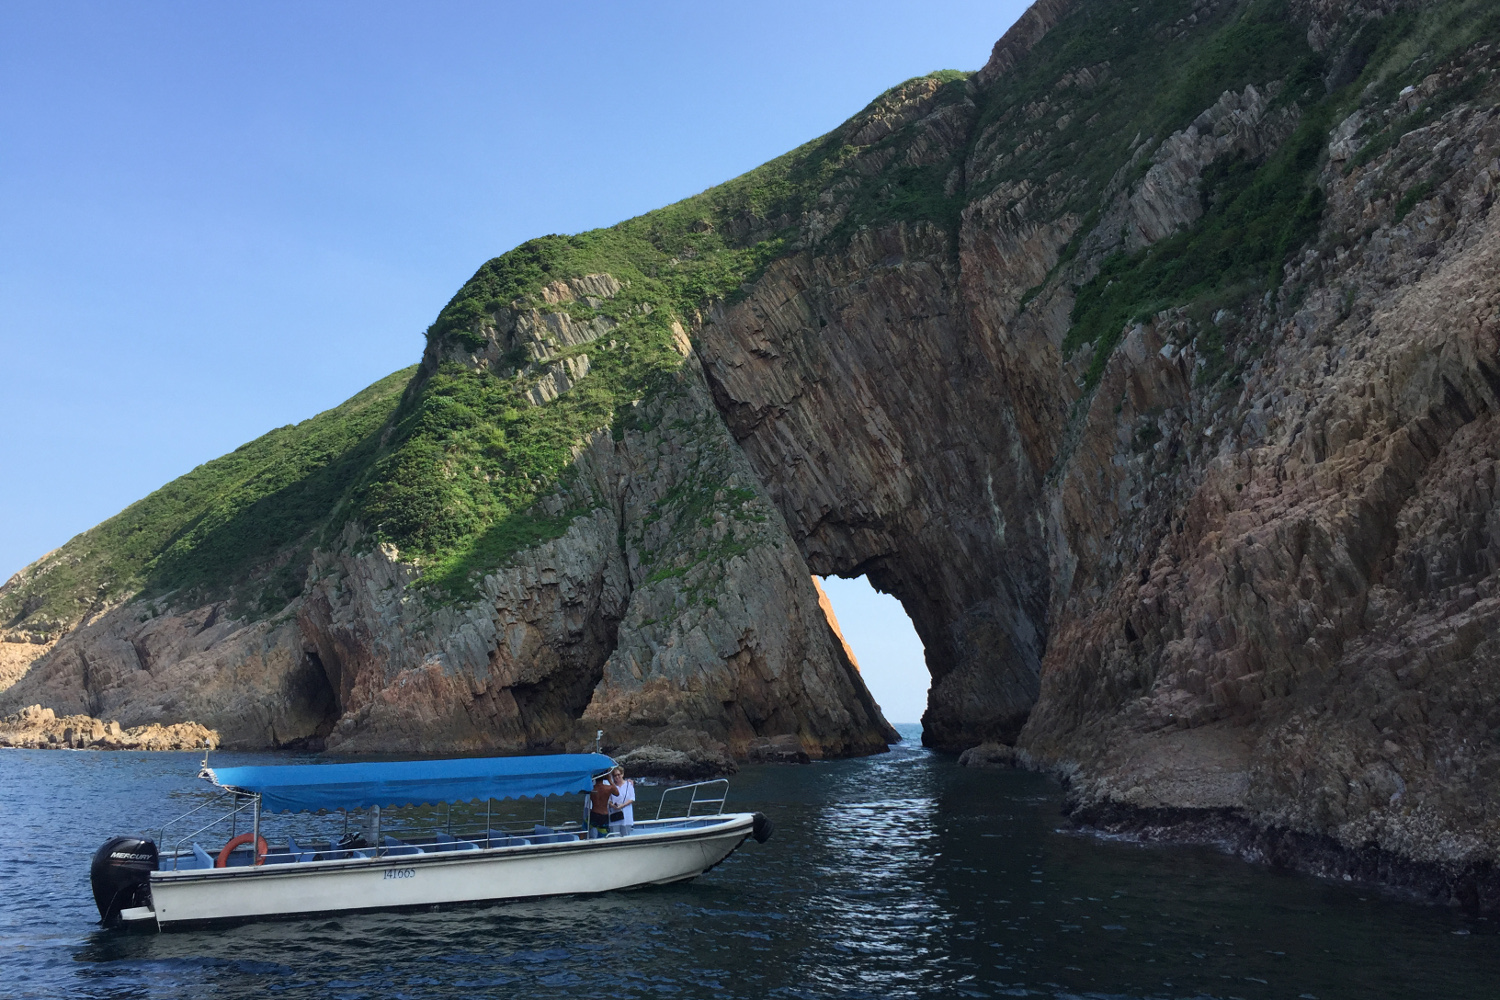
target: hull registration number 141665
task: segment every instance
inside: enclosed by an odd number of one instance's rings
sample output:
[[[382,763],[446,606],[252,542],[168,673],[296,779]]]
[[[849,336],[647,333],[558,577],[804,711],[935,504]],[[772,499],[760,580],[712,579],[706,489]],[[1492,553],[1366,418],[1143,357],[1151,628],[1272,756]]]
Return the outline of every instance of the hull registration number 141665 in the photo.
[[[383,875],[383,879],[387,880],[394,879],[404,879],[414,877],[416,873],[415,869],[408,868],[402,869],[389,869],[384,871]]]

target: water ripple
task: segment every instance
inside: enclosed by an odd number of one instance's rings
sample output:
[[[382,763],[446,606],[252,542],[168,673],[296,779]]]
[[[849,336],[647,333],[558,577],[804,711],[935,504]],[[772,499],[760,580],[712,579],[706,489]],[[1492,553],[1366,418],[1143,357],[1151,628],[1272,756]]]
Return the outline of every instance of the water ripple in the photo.
[[[749,845],[694,883],[633,892],[417,914],[367,914],[161,935],[100,932],[87,885],[87,857],[109,835],[148,827],[203,797],[192,755],[5,751],[0,757],[0,978],[7,997],[442,998],[501,996],[592,998],[702,997],[806,1000],[1023,996],[1086,1000],[1258,1000],[1306,995],[1325,1000],[1379,996],[1458,998],[1493,996],[1500,960],[1495,924],[1247,866],[1209,851],[1150,848],[1058,833],[1058,791],[1037,775],[970,771],[909,744],[877,758],[793,767],[749,767],[733,782],[731,808],[763,810],[777,820],[777,835],[767,846]],[[338,817],[304,818],[317,832],[341,831]],[[224,763],[286,759],[224,753]]]

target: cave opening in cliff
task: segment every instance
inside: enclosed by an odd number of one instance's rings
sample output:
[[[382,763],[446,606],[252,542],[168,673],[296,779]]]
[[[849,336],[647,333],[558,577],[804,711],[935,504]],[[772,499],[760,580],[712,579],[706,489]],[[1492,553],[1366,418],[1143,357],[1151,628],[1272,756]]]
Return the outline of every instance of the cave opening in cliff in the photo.
[[[877,591],[866,576],[848,579],[830,576],[818,580],[833,610],[837,625],[856,660],[862,678],[887,720],[897,726],[917,725],[926,707],[931,678],[926,663],[923,644],[906,612],[897,597]]]

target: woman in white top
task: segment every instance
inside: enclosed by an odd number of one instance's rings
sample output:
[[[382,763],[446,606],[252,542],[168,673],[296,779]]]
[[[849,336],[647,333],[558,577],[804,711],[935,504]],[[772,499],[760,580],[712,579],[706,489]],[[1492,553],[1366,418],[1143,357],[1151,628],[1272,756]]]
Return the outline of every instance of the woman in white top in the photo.
[[[633,826],[633,804],[635,800],[635,792],[633,782],[625,778],[623,768],[617,766],[612,773],[612,783],[618,790],[609,798],[609,830],[612,835],[629,836]]]

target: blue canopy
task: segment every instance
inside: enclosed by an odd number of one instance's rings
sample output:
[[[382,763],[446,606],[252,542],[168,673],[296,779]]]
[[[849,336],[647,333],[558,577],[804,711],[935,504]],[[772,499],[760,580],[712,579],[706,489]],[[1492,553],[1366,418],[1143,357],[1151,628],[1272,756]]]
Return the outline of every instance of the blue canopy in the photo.
[[[272,812],[364,809],[373,806],[397,806],[577,793],[591,790],[593,776],[613,768],[612,758],[599,754],[567,754],[540,756],[474,758],[414,761],[207,768],[202,776],[220,786],[260,795],[262,808]]]

